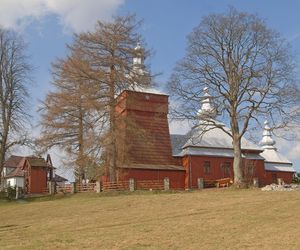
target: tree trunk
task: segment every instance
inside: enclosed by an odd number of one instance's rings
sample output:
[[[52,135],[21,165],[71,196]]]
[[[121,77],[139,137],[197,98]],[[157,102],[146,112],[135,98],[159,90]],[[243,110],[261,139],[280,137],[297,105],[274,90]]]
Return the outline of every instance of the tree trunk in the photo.
[[[7,140],[8,136],[9,128],[7,125],[7,121],[4,116],[3,120],[3,124],[5,125],[3,130],[2,133],[0,149],[0,187],[4,179],[2,179],[4,165],[5,159],[7,148]]]
[[[234,174],[234,185],[239,188],[244,186],[243,172],[242,169],[242,157],[241,144],[241,140],[239,136],[233,136],[233,140],[234,158],[233,166]]]
[[[80,97],[80,102],[79,121],[79,131],[78,138],[79,146],[78,150],[79,150],[78,154],[77,163],[77,182],[78,180],[81,184],[82,179],[84,179],[84,139],[83,135],[84,131],[83,132],[84,128],[83,122],[84,116],[83,112],[81,108],[82,106],[82,101]]]
[[[3,173],[4,164],[5,160],[5,151],[3,147],[3,145],[1,145],[0,154],[0,186],[1,188],[2,180],[3,180],[5,179],[2,179]]]
[[[111,65],[110,82],[110,103],[109,107],[110,111],[110,132],[109,130],[110,143],[109,150],[110,148],[108,163],[109,161],[109,174],[110,182],[115,182],[116,180],[116,165],[117,161],[116,156],[117,158],[116,145],[116,138],[115,111],[115,67]]]
[[[239,126],[237,118],[236,108],[236,104],[232,107],[231,116],[231,125],[233,141],[234,160],[233,164],[234,178],[234,184],[237,188],[241,188],[245,186],[244,183],[243,173],[242,168],[242,159],[241,140],[241,136],[239,132]]]

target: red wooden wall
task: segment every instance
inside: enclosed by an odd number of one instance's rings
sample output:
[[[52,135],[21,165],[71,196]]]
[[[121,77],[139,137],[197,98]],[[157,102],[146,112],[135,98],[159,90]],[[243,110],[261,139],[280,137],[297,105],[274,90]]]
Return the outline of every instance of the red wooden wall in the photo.
[[[184,181],[185,177],[185,171],[169,170],[159,170],[137,169],[123,169],[120,178],[121,181],[126,181],[132,178],[136,181],[156,180],[160,180],[163,181],[165,177],[169,178],[170,184],[170,188],[173,189],[184,189],[185,187]]]
[[[44,193],[47,187],[47,171],[45,168],[39,167],[32,167],[31,169],[30,182],[29,189],[29,193]]]
[[[26,173],[25,178],[25,191],[28,193],[43,193],[46,191],[47,185],[47,169],[43,167],[33,167],[29,164],[27,160],[26,160],[25,164],[24,169]]]
[[[182,163],[186,171],[185,182],[185,188],[197,188],[197,179],[202,178],[205,180],[214,180],[229,177],[233,179],[233,158],[226,157],[206,156],[184,156],[182,159]],[[264,160],[247,160],[244,164],[245,166],[253,164],[253,170],[248,176],[250,182],[252,182],[253,178],[258,178],[260,186],[272,183],[267,177],[266,171],[264,169]],[[204,162],[209,160],[210,164],[210,172],[205,174],[204,167]],[[230,170],[227,176],[225,171],[223,167],[227,162],[230,166]],[[284,175],[284,178],[288,179],[287,175]]]
[[[291,183],[293,179],[293,173],[289,172],[284,172],[270,171],[266,171],[265,184],[270,184],[275,182],[276,183],[274,179],[281,178],[282,178],[285,183]]]
[[[120,136],[118,136],[118,155],[120,166],[126,163],[162,165],[174,165],[175,163],[172,153],[171,143],[167,116],[168,112],[168,96],[148,93],[129,91],[124,91],[118,98],[116,107],[117,119],[117,125],[120,131]]]

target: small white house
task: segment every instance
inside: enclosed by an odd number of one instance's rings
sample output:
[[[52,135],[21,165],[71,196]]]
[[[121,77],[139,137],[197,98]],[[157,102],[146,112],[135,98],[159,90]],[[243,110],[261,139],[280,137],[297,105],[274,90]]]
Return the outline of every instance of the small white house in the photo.
[[[7,159],[4,164],[3,175],[4,183],[5,187],[12,186],[10,187],[14,187],[16,186],[26,190],[26,186],[28,189],[28,179],[25,178],[24,165],[25,161],[29,159],[30,161],[39,159],[39,164],[45,164],[50,167],[48,172],[47,170],[47,176],[45,176],[45,181],[51,181],[55,182],[59,186],[64,186],[64,183],[68,180],[56,174],[55,173],[55,168],[53,167],[50,155],[47,155],[47,157],[46,161],[43,159],[38,158],[34,157],[29,157],[17,156],[13,155]],[[32,185],[37,183],[41,181],[41,179],[37,178],[35,177],[31,179],[31,183]]]
[[[3,172],[3,177],[5,181],[5,186],[13,186],[11,187],[17,186],[23,188],[24,188],[24,172],[21,167],[23,162],[24,162],[24,158],[25,157],[12,155],[6,162],[5,160]]]
[[[24,188],[24,179],[23,175],[22,177],[13,176],[15,177],[12,177],[6,178],[6,186],[10,186],[12,187],[17,186],[23,188]]]

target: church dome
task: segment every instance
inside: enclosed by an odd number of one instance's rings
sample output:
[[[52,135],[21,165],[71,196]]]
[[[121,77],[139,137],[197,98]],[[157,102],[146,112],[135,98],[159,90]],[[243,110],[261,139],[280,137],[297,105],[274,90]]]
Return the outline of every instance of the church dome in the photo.
[[[265,159],[265,169],[271,171],[296,172],[292,165],[292,161],[291,163],[285,156],[278,152],[276,147],[274,146],[276,143],[274,139],[272,138],[271,129],[267,120],[265,123],[262,141],[261,139],[260,144],[264,150],[260,155]]]

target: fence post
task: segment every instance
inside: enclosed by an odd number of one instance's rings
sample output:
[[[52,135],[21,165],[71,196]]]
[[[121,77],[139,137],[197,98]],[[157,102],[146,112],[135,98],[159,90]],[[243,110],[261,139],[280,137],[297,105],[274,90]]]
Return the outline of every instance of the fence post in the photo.
[[[278,185],[283,185],[284,183],[282,178],[277,178]]]
[[[253,186],[255,187],[259,187],[259,183],[258,178],[253,178]]]
[[[164,179],[164,190],[169,190],[170,188],[170,181],[168,177],[167,177],[165,178]]]
[[[76,182],[72,182],[71,191],[72,194],[75,194],[77,192],[76,187]]]
[[[48,184],[48,188],[49,190],[48,191],[50,195],[56,194],[55,193],[55,182],[49,181]]]
[[[48,181],[48,192],[51,196],[52,192],[52,182],[50,181]]]
[[[19,197],[19,187],[17,186],[15,187],[16,191],[16,195],[15,199],[17,200]]]
[[[198,189],[203,189],[204,187],[204,179],[202,178],[197,178]]]
[[[97,181],[96,184],[96,192],[99,193],[101,192],[101,185],[99,181]]]
[[[135,179],[131,178],[129,180],[129,189],[130,191],[134,191],[135,190],[134,183],[135,185],[134,181],[134,180]]]

